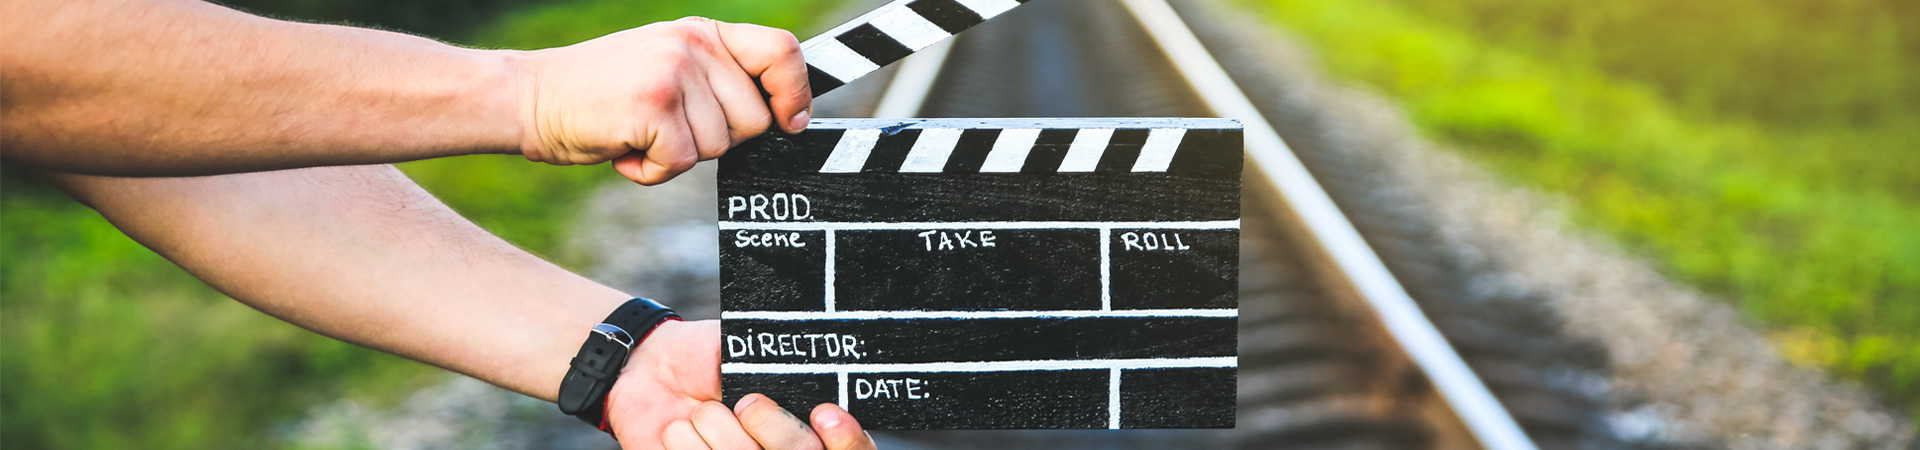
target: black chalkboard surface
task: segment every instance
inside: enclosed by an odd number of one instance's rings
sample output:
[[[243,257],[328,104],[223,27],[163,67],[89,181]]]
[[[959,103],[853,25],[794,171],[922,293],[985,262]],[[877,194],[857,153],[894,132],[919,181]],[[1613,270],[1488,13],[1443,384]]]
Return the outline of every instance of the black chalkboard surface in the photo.
[[[817,403],[838,403],[871,429],[1191,428],[1233,427],[1235,418],[1238,244],[1242,136],[1239,123],[1224,119],[822,119],[798,135],[771,134],[734,148],[719,161],[718,177],[723,315],[723,391],[727,404],[756,391],[801,411]]]

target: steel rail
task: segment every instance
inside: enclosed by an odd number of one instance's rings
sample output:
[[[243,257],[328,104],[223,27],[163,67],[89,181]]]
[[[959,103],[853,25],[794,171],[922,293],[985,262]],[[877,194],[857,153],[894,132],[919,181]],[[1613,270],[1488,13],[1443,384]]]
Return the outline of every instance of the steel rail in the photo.
[[[1223,117],[1238,119],[1243,123],[1251,166],[1273,184],[1272,188],[1295,213],[1327,259],[1366,304],[1392,338],[1429,380],[1456,416],[1483,447],[1493,450],[1533,450],[1537,448],[1503,407],[1436,328],[1274,128],[1165,0],[1121,0],[1208,108]],[[907,118],[919,115],[950,55],[951,40],[910,57],[895,74],[873,114],[879,118]]]
[[[1399,346],[1404,350],[1483,447],[1493,450],[1533,450],[1537,447],[1427,317],[1275,129],[1165,0],[1121,0],[1210,109],[1221,116],[1243,121],[1248,155],[1254,168],[1262,172],[1300,220],[1327,257],[1370,308]]]
[[[910,118],[918,115],[931,91],[951,52],[954,39],[946,39],[903,60],[872,114],[874,118]]]

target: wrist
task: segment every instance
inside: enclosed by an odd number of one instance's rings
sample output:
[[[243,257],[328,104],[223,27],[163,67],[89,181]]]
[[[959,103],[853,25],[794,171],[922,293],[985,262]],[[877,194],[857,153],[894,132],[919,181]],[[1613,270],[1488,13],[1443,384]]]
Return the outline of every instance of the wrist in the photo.
[[[523,154],[531,137],[535,137],[530,128],[533,100],[530,96],[533,77],[526,61],[526,52],[515,50],[499,50],[471,49],[470,53],[483,74],[472,96],[475,100],[469,103],[485,115],[477,123],[482,124],[484,134],[473,148],[474,154]]]
[[[607,429],[604,420],[605,406],[617,381],[622,377],[641,350],[642,346],[662,324],[678,321],[679,317],[666,307],[648,299],[634,298],[619,306],[600,323],[591,328],[575,357],[571,361],[558,389],[557,403],[563,413],[574,416],[587,423]]]
[[[501,154],[519,154],[532,161],[543,161],[542,143],[538,125],[538,108],[540,104],[540,72],[535,56],[543,51],[495,50],[511,80],[511,85],[499,91],[511,97],[512,106],[509,110],[512,115],[510,123],[505,125],[513,131],[513,139]]]

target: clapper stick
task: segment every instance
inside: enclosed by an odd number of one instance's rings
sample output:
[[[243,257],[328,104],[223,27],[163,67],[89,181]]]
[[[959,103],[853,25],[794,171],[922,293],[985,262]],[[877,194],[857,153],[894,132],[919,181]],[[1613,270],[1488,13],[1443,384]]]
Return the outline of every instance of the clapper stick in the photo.
[[[1028,0],[897,0],[802,43],[802,52],[808,65],[810,82],[815,97],[840,87],[960,32],[1013,9]]]
[[[717,177],[721,257],[724,401],[759,392],[787,405],[839,403],[872,429],[1143,428],[1232,427],[1235,415],[1239,208],[1242,138],[1239,122],[1224,119],[820,119],[802,134],[762,136],[721,157]]]

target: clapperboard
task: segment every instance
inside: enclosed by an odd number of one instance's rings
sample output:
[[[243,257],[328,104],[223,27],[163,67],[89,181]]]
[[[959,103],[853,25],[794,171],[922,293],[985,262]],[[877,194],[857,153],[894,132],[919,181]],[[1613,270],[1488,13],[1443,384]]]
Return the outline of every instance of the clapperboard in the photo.
[[[969,28],[1014,9],[1029,0],[897,0],[802,43],[802,51],[809,70],[811,88],[815,96],[831,91]]]
[[[801,411],[820,403],[838,403],[871,429],[1230,428],[1235,421],[1239,207],[1243,147],[1240,123],[1222,119],[820,119],[799,135],[772,133],[734,148],[718,161],[722,295],[723,395],[729,405],[748,393],[762,393]],[[897,2],[855,21],[945,9],[920,4],[1017,6],[1015,1],[919,0]],[[809,64],[839,82],[859,76],[816,60],[814,40],[806,46]],[[899,28],[867,24],[836,28],[842,33]],[[847,45],[874,67],[888,62]],[[972,9],[981,20],[1005,10]]]

